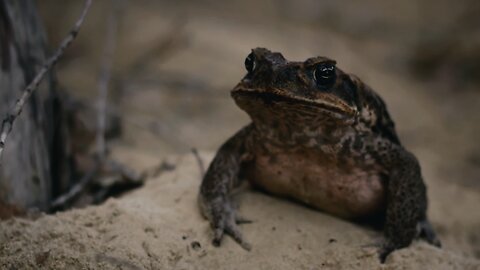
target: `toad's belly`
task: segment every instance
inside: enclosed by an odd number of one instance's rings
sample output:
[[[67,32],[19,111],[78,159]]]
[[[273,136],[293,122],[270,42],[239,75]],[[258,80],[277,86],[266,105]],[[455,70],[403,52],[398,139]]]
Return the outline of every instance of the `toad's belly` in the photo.
[[[353,167],[339,166],[334,163],[325,159],[307,157],[303,154],[293,154],[276,154],[272,156],[263,155],[257,156],[253,162],[246,167],[246,176],[252,184],[271,193],[292,198],[329,213],[345,218],[358,218],[377,214],[384,211],[386,202],[384,180],[378,170],[371,167],[367,170]]]

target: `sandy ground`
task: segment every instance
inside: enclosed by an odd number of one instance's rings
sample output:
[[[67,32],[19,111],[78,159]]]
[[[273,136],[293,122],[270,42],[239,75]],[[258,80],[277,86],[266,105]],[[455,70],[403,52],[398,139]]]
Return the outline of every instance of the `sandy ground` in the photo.
[[[158,1],[139,0],[140,5],[130,3],[123,17],[115,65],[111,104],[122,115],[124,130],[122,139],[112,144],[114,156],[138,170],[154,167],[166,158],[176,169],[149,180],[144,187],[100,205],[41,217],[35,220],[19,218],[0,222],[0,269],[480,269],[480,143],[479,92],[446,85],[443,80],[426,83],[415,80],[404,69],[412,37],[423,33],[417,29],[428,29],[435,18],[416,11],[417,6],[371,0],[359,4],[355,1],[300,1],[303,5],[293,5],[288,1],[253,1],[231,1],[231,6],[209,1],[180,1],[174,6]],[[210,245],[211,233],[208,224],[200,215],[195,201],[201,174],[190,150],[191,146],[200,149],[206,163],[211,159],[216,148],[238,129],[248,122],[246,115],[234,106],[228,92],[244,74],[243,62],[250,48],[264,46],[283,53],[288,59],[301,60],[318,54],[335,58],[342,69],[356,74],[373,87],[386,100],[403,144],[417,156],[421,164],[430,200],[429,216],[443,243],[443,250],[419,242],[392,254],[383,266],[377,262],[374,248],[364,247],[382,238],[380,232],[315,211],[295,203],[248,190],[238,196],[241,213],[256,222],[241,227],[245,235],[254,248],[247,253],[227,237],[222,248],[215,248]],[[97,2],[79,38],[58,67],[59,82],[74,95],[91,101],[95,94],[101,41],[103,36],[105,2]],[[49,32],[53,34],[52,43],[62,37],[78,12],[80,1],[69,1],[69,5],[63,6],[52,0],[50,6],[43,7]],[[444,13],[433,11],[439,19],[457,11],[446,4]],[[320,10],[333,21],[314,21]],[[173,41],[166,51],[164,44]],[[443,27],[441,21],[434,24]]]
[[[120,199],[111,199],[102,205],[89,207],[81,210],[74,210],[50,216],[45,215],[36,220],[14,219],[0,223],[0,242],[5,244],[0,247],[0,269],[463,269],[480,269],[480,260],[474,259],[456,249],[463,244],[444,237],[445,248],[439,249],[422,242],[416,242],[411,247],[393,253],[384,265],[380,265],[374,248],[368,246],[382,237],[379,232],[339,219],[288,201],[275,198],[250,190],[241,193],[237,196],[240,206],[240,212],[255,222],[241,226],[245,236],[253,246],[252,252],[245,251],[229,238],[225,239],[221,248],[214,248],[210,242],[212,236],[209,225],[200,215],[196,203],[200,174],[199,167],[192,154],[168,159],[169,164],[175,164],[175,169],[150,180],[144,187]],[[159,159],[141,154],[136,156],[130,152],[130,157],[135,156],[136,162],[153,165]],[[435,227],[448,228],[448,220],[434,221]],[[445,209],[434,209],[447,212],[452,210],[453,206]],[[202,155],[207,162],[212,155]],[[447,233],[442,229],[440,238]]]

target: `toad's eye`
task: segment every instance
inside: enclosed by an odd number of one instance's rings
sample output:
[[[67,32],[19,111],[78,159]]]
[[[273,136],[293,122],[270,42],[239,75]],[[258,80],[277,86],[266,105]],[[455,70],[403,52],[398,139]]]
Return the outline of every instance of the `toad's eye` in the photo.
[[[245,67],[249,73],[254,71],[253,70],[255,69],[256,65],[255,56],[252,51],[252,53],[249,54],[245,60]]]
[[[320,63],[315,69],[313,75],[315,80],[320,87],[326,87],[330,86],[335,82],[336,78],[335,65],[331,63]]]

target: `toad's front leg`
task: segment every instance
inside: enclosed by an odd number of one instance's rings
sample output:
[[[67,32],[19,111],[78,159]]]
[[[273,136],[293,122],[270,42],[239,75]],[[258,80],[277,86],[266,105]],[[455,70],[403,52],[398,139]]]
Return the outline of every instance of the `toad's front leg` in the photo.
[[[380,259],[383,263],[387,256],[394,250],[407,247],[418,234],[431,244],[439,247],[440,243],[426,217],[427,205],[426,188],[422,179],[420,167],[417,160],[412,154],[400,147],[393,147],[388,153],[382,156],[383,161],[389,168],[390,174],[387,191],[387,205],[386,218],[384,232],[386,240],[380,252]]]
[[[224,234],[228,234],[246,250],[251,250],[250,246],[243,238],[237,224],[246,222],[238,216],[232,202],[231,191],[240,184],[239,173],[241,164],[248,155],[245,147],[245,143],[248,137],[250,128],[248,126],[237,133],[221,146],[209,167],[205,175],[200,188],[199,203],[202,214],[209,220],[214,231],[213,245],[219,246]]]

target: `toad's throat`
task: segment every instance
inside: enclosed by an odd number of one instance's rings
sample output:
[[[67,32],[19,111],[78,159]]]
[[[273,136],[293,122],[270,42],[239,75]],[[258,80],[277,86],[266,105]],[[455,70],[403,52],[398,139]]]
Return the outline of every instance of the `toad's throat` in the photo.
[[[335,104],[327,100],[312,100],[296,96],[291,95],[287,95],[274,92],[268,92],[251,89],[237,88],[231,91],[231,95],[237,102],[242,108],[241,103],[246,101],[248,102],[254,100],[262,100],[264,104],[280,103],[289,104],[294,104],[305,107],[310,108],[314,111],[318,110],[327,112],[334,113],[337,117],[345,119],[352,118],[356,116],[357,112],[356,108],[353,108],[345,104]]]

